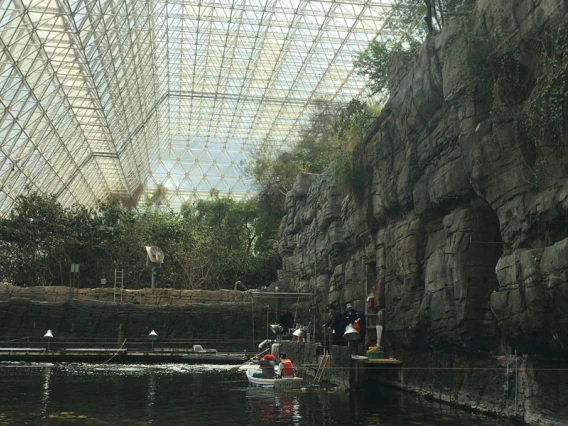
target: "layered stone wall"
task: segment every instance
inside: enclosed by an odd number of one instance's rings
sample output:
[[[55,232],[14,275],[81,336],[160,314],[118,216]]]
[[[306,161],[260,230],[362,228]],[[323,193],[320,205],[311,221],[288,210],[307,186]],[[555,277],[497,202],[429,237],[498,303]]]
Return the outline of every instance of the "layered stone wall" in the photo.
[[[210,349],[237,351],[256,351],[256,345],[266,337],[266,308],[248,303],[236,302],[228,304],[210,303],[206,304],[196,303],[183,306],[153,306],[80,300],[71,300],[61,303],[38,302],[27,299],[14,298],[9,301],[0,301],[0,326],[2,340],[24,342],[27,336],[32,341],[42,338],[47,329],[51,329],[54,336],[54,344],[61,340],[73,342],[75,338],[87,345],[103,341],[145,340],[152,329],[159,336],[158,345],[162,341],[175,339],[187,342],[186,348],[191,348],[194,343]]]
[[[414,59],[402,54],[392,57],[390,73],[390,98],[376,124],[373,134],[356,153],[368,179],[363,197],[343,196],[328,174],[300,176],[286,199],[287,214],[282,223],[279,251],[283,258],[278,284],[299,291],[317,291],[316,307],[323,322],[326,303],[351,304],[363,311],[368,296],[374,297],[375,305],[367,319],[372,326],[381,317],[385,328],[382,343],[388,355],[404,360],[404,371],[377,376],[377,380],[438,398],[537,423],[568,424],[566,374],[568,351],[568,163],[561,148],[566,141],[552,141],[546,146],[535,146],[535,141],[522,134],[521,121],[532,92],[520,92],[513,104],[497,104],[500,100],[471,97],[471,82],[465,78],[483,70],[463,71],[470,65],[463,26],[456,24],[428,37]],[[512,56],[518,69],[523,69],[534,83],[536,79],[534,40],[542,40],[545,30],[568,20],[568,3],[563,0],[496,0],[475,2],[475,29],[479,37],[501,34],[495,60]],[[518,368],[515,392],[511,387],[511,355]]]
[[[150,289],[115,291],[111,288],[81,288],[77,289],[63,286],[48,286],[26,287],[14,286],[4,282],[0,287],[0,301],[7,301],[13,298],[25,298],[30,300],[57,303],[63,303],[69,300],[87,300],[103,302],[117,302],[129,304],[139,304],[155,306],[182,306],[194,303],[230,303],[249,302],[253,300],[250,292],[226,290],[211,291],[203,290],[179,290],[158,288]]]

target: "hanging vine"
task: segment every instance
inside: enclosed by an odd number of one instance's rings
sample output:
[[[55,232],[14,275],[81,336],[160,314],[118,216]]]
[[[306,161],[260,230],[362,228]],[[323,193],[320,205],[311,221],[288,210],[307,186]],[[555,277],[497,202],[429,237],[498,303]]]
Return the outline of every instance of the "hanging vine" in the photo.
[[[526,125],[530,135],[534,138],[537,146],[557,148],[557,152],[564,154],[567,145],[566,134],[568,127],[568,24],[564,24],[559,27],[548,32],[542,41],[542,61],[539,75],[535,88],[526,104]]]

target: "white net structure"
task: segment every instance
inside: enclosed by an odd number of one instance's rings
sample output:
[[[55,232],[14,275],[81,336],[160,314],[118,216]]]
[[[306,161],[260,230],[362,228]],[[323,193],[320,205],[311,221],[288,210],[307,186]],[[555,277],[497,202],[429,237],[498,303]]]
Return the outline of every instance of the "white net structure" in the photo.
[[[75,203],[90,205],[111,195],[130,196],[141,189],[149,193],[159,186],[167,188],[167,201],[175,209],[190,197],[207,197],[213,187],[221,194],[243,199],[255,191],[242,171],[256,145],[268,139],[276,151],[296,143],[298,132],[318,102],[344,103],[363,92],[368,82],[353,71],[353,60],[385,26],[391,14],[394,0],[200,0],[0,0],[0,215],[10,210],[17,195],[32,190],[56,195],[65,206]]]

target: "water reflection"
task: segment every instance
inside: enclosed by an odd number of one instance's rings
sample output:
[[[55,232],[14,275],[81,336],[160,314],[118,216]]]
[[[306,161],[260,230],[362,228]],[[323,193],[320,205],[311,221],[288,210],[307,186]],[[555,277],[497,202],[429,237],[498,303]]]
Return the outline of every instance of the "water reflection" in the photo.
[[[51,368],[45,368],[43,374],[43,390],[41,398],[41,407],[42,405],[41,412],[46,414],[49,400],[50,390],[51,372]]]
[[[298,425],[301,418],[299,411],[300,404],[298,398],[282,394],[280,398],[280,420],[284,422],[286,421],[290,421],[290,424]]]
[[[153,423],[153,417],[152,419],[153,411],[153,406],[155,401],[156,391],[156,376],[154,372],[150,371],[148,375],[148,386],[147,399],[148,415],[149,423]]]
[[[300,401],[298,397],[289,391],[277,391],[273,389],[260,388],[256,387],[249,387],[247,390],[247,410],[252,414],[251,418],[257,418],[261,424],[299,425],[302,418],[300,411]]]
[[[40,366],[36,365],[19,366],[15,368],[0,365],[0,378],[2,385],[0,396],[0,425],[40,425],[44,426],[87,425],[141,425],[164,426],[183,424],[195,426],[228,425],[247,425],[330,426],[339,425],[360,426],[374,425],[453,426],[484,426],[507,425],[507,421],[479,416],[404,393],[374,389],[364,393],[335,392],[328,389],[307,387],[303,389],[278,390],[249,387],[243,372],[233,374],[228,371],[230,367],[174,365],[153,366],[105,366],[97,367],[81,365]]]

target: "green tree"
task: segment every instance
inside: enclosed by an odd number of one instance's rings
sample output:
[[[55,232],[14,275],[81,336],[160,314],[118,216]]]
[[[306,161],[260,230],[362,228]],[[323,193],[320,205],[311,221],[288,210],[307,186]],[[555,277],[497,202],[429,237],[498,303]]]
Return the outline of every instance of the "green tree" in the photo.
[[[340,149],[334,157],[331,169],[335,181],[344,193],[350,193],[360,199],[362,197],[367,177],[366,169],[362,166],[361,162],[355,155],[357,147],[369,134],[371,124],[376,120],[380,113],[381,109],[377,105],[369,104],[353,98],[346,107],[342,109],[337,120],[334,122],[334,132],[335,136],[340,142]]]
[[[36,193],[28,195],[21,195],[16,200],[14,208],[7,218],[0,219],[0,241],[1,263],[0,270],[3,276],[12,280],[15,284],[24,285],[49,285],[61,275],[57,272],[66,255],[63,246],[69,228],[67,213],[57,201],[55,196],[42,196]]]
[[[262,210],[270,216],[270,221],[275,222],[284,215],[285,193],[291,189],[297,175],[302,172],[321,173],[331,165],[333,174],[340,187],[346,191],[359,193],[364,180],[361,168],[354,165],[353,152],[356,146],[368,136],[370,124],[376,120],[381,109],[376,105],[354,99],[340,108],[320,103],[306,126],[301,130],[299,143],[289,151],[270,157],[270,144],[263,145],[257,152],[247,171],[254,179],[260,190],[258,196]]]
[[[369,127],[379,116],[381,109],[379,106],[361,101],[357,99],[352,99],[340,112],[338,117],[333,124],[334,136],[338,142],[338,146],[343,150],[352,151],[354,147],[368,136],[369,132]]]
[[[159,208],[166,203],[168,191],[168,189],[164,183],[159,183],[156,187],[152,194],[147,197],[145,203],[145,207],[150,207]]]
[[[544,37],[540,54],[541,58],[539,69],[539,75],[534,88],[526,105],[526,116],[525,125],[529,134],[538,146],[546,146],[566,149],[566,142],[568,131],[568,24],[563,24],[549,31]],[[557,155],[560,153],[565,154],[561,151],[557,151]]]
[[[184,209],[182,214],[188,223],[199,223],[199,239],[197,243],[210,242],[200,245],[209,247],[207,254],[207,260],[210,266],[204,269],[210,274],[210,285],[219,288],[232,288],[234,282],[239,280],[249,287],[253,287],[265,283],[267,279],[275,277],[274,272],[275,253],[272,243],[275,238],[279,222],[270,214],[259,211],[259,204],[254,200],[237,201],[226,198],[214,197],[208,200],[199,200]]]
[[[133,210],[123,206],[117,197],[97,204],[94,209],[76,205],[66,210],[58,203],[55,196],[33,194],[19,197],[13,210],[8,217],[0,220],[0,275],[16,284],[36,285],[69,284],[70,263],[80,263],[80,286],[85,287],[98,286],[103,275],[111,282],[115,268],[124,270],[126,288],[138,288],[150,285],[150,268],[146,266],[146,254],[144,246],[159,246],[165,253],[165,260],[158,272],[159,287],[216,289],[231,288],[238,279],[251,288],[274,279],[278,261],[273,249],[280,218],[259,208],[263,205],[256,200],[238,201],[220,197],[214,192],[210,200],[201,200],[185,204],[180,214],[169,209],[149,207],[145,209]]]
[[[316,107],[307,124],[300,130],[298,144],[293,148],[291,152],[293,156],[297,157],[303,166],[304,170],[311,173],[322,173],[329,164],[339,146],[338,141],[334,134],[334,125],[338,115],[343,108],[338,105],[330,105],[322,101],[316,102]]]
[[[258,189],[258,197],[265,212],[283,216],[286,193],[291,190],[297,175],[303,172],[320,173],[329,165],[338,148],[338,141],[334,136],[333,124],[340,108],[336,105],[329,105],[321,101],[316,103],[316,107],[308,122],[299,132],[300,139],[296,145],[287,151],[275,152],[273,141],[267,140],[252,154],[253,158],[245,170],[248,175],[252,177]]]
[[[140,245],[133,230],[136,219],[134,211],[124,208],[118,199],[112,199],[106,202],[99,202],[95,208],[88,208],[76,205],[68,210],[69,231],[65,239],[65,252],[70,262],[80,264],[80,285],[86,287],[93,287],[99,284],[102,277],[111,278],[115,269],[126,269],[127,279],[129,271],[138,258],[136,250]]]
[[[448,23],[455,14],[461,14],[473,4],[476,0],[402,0],[393,7],[392,14],[381,34],[371,41],[368,47],[359,54],[354,64],[357,74],[368,76],[370,83],[370,87],[373,93],[383,93],[387,92],[389,62],[392,52],[406,52],[411,55],[415,53],[428,33],[439,31]]]

